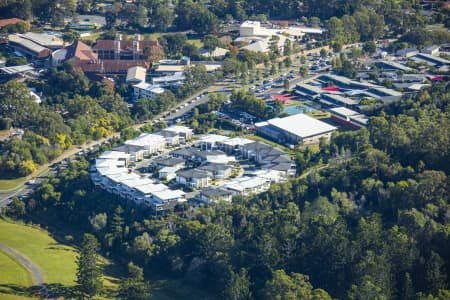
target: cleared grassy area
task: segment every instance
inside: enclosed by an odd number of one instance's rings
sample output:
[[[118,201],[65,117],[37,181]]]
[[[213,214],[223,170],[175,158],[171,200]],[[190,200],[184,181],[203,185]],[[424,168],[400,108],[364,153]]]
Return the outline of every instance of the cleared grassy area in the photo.
[[[203,46],[203,42],[199,39],[188,39],[188,41],[187,42],[191,44],[197,46],[195,47],[202,48]]]
[[[72,286],[75,284],[76,264],[76,257],[77,253],[75,248],[60,244],[55,240],[45,231],[36,228],[15,223],[10,223],[4,220],[0,220],[0,242],[11,248],[12,248],[26,256],[40,267],[45,277],[46,282],[50,284],[61,284],[67,286]]]
[[[34,299],[22,294],[28,294],[29,289],[33,284],[32,277],[28,270],[22,265],[13,257],[10,256],[6,253],[0,251],[0,299],[12,300],[19,299]]]
[[[27,181],[27,178],[25,177],[19,177],[21,178],[9,179],[0,179],[0,192],[3,190],[7,190],[11,189],[18,188]]]
[[[38,266],[42,271],[49,289],[54,295],[71,295],[75,284],[77,264],[76,263],[77,251],[74,247],[61,244],[51,237],[47,231],[37,228],[21,224],[9,222],[0,218],[0,242],[26,256]],[[110,261],[104,258],[100,258],[100,263],[103,267],[105,271],[104,277],[105,299],[110,299],[114,297],[119,281],[116,277],[121,275],[121,270],[113,266]],[[4,299],[2,296],[0,293],[0,299]],[[19,294],[16,290],[15,294]]]

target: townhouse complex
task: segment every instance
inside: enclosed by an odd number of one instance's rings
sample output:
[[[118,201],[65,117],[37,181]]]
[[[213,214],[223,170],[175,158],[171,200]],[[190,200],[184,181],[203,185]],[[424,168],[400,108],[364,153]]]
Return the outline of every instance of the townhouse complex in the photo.
[[[96,186],[129,201],[150,208],[155,214],[173,209],[177,204],[188,202],[195,204],[207,204],[219,201],[231,201],[233,196],[247,196],[267,191],[271,184],[275,182],[281,182],[295,175],[296,171],[295,164],[289,155],[280,149],[263,143],[240,137],[229,137],[221,135],[210,134],[194,138],[191,128],[175,125],[154,133],[144,133],[133,139],[127,140],[121,145],[103,153],[96,159],[91,172],[91,178]]]

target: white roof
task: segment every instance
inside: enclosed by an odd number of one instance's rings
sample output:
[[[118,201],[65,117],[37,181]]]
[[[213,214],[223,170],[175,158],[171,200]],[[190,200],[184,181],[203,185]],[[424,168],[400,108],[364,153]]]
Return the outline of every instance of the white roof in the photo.
[[[249,188],[254,188],[262,185],[268,182],[267,181],[267,180],[263,178],[259,177],[242,177],[238,179],[228,183],[223,187],[225,187],[232,190],[241,191],[241,192]]]
[[[182,198],[185,194],[183,191],[179,190],[175,190],[165,189],[167,190],[156,191],[152,193],[154,197],[160,200],[165,201]]]
[[[152,194],[152,195],[156,192],[158,192],[168,190],[168,188],[166,185],[162,184],[159,184],[150,183],[142,185],[136,186],[135,185],[135,189],[143,193],[144,194]]]
[[[101,159],[111,159],[115,160],[124,159],[130,159],[131,155],[124,152],[118,151],[105,151],[98,157]]]
[[[282,174],[282,172],[275,170],[267,169],[263,169],[261,170],[257,170],[251,173],[256,176],[264,179],[270,181],[279,181],[280,178]]]
[[[313,118],[305,114],[296,114],[291,116],[283,118],[276,118],[266,121],[271,125],[285,131],[300,137],[305,138],[326,133],[336,130],[336,127],[330,125],[326,123]]]
[[[422,88],[431,86],[431,84],[416,84],[418,83],[414,84],[410,85],[412,86],[408,86],[408,89],[418,91],[420,91]]]
[[[337,108],[332,108],[329,110],[333,113],[338,113],[336,114],[344,116],[348,117],[356,115],[360,114],[359,113],[353,110],[343,107],[335,107]]]
[[[120,174],[128,171],[124,168],[118,168],[114,166],[110,167],[101,168],[97,167],[97,170],[101,175],[106,176],[108,177],[109,175]]]
[[[158,77],[154,77],[151,79],[153,84],[159,84],[164,83],[175,82],[184,81],[185,79],[183,72],[176,72],[172,75],[162,76]]]
[[[356,115],[350,117],[351,120],[361,124],[367,125],[369,120],[368,116],[367,116],[363,114],[360,114]]]
[[[236,161],[236,158],[232,156],[222,155],[207,155],[207,160],[209,163],[226,164]]]
[[[202,143],[212,143],[221,142],[229,139],[229,137],[221,135],[211,134],[209,134],[202,137],[201,138],[199,142]]]
[[[164,129],[163,130],[163,131],[167,131],[177,133],[192,133],[192,129],[188,127],[184,126],[177,125],[173,125],[173,126],[168,127]]]
[[[184,72],[185,68],[189,66],[183,65],[159,65],[156,69],[155,71],[158,72]],[[204,67],[205,65],[207,71],[210,72],[214,71],[222,67],[221,66],[220,64],[204,64]],[[193,66],[193,64],[190,65]]]
[[[44,33],[26,32],[28,33],[20,34],[20,36],[40,45],[46,47],[61,47],[64,45],[64,41],[59,37],[53,34],[48,33]]]
[[[269,46],[267,42],[265,41],[257,41],[249,45],[243,47],[240,49],[243,49],[254,52],[258,52],[265,53],[269,51]]]
[[[158,85],[154,85],[143,81],[137,84],[133,85],[133,87],[147,91],[149,91],[155,94],[162,94],[164,91],[165,90]]]
[[[138,66],[136,66],[128,69],[127,72],[126,81],[136,81],[138,80],[142,82],[145,82],[146,76],[146,69],[142,67]]]
[[[39,53],[47,49],[46,47],[41,46],[41,45],[30,40],[25,38],[18,34],[12,34],[8,36],[8,40],[11,42],[19,44],[24,47],[36,53]]]
[[[23,65],[19,66],[13,66],[0,68],[1,71],[6,73],[9,74],[14,74],[28,71],[35,70],[33,69],[35,68],[30,65]]]
[[[210,51],[206,49],[202,49],[201,52],[202,55],[209,57],[218,57],[225,56],[229,51],[229,50],[224,48],[218,47],[217,47],[212,51]]]
[[[162,168],[159,171],[159,173],[176,173],[179,169],[180,168],[167,166]]]
[[[125,144],[130,145],[138,146],[142,146],[142,147],[154,144],[159,144],[164,143],[165,145],[165,138],[160,135],[154,134],[148,134],[144,133],[139,136],[133,139],[125,141]]]
[[[238,137],[233,137],[235,138],[230,138],[226,140],[220,142],[223,144],[231,146],[241,145],[250,144],[248,143],[252,143],[255,141],[246,138]]]

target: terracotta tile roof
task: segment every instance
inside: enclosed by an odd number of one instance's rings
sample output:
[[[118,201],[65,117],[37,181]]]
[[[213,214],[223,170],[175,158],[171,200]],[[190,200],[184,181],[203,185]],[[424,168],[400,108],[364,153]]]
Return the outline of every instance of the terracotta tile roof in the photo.
[[[8,19],[0,19],[0,27],[3,27],[8,25],[17,24],[19,22],[23,22],[23,20],[22,19],[14,18],[10,18]]]
[[[129,68],[137,66],[142,66],[148,69],[150,67],[150,63],[146,61],[142,60],[98,60],[94,62],[86,60],[76,60],[76,65],[81,68],[84,72],[91,73],[102,73],[102,69],[104,73],[117,73],[124,72],[126,73]]]
[[[89,61],[98,60],[98,55],[94,52],[93,51],[91,47],[80,41],[76,41],[71,45],[66,48],[67,50],[67,56],[65,56],[69,59],[74,57],[75,58],[79,60],[87,60]]]
[[[114,40],[98,40],[93,48],[93,49],[98,50],[113,50],[114,48]],[[121,40],[120,42],[120,46],[121,50],[125,50],[132,51],[133,49],[133,41],[131,40]],[[140,41],[140,48],[143,49],[147,47],[153,47],[160,46],[158,42],[156,41]]]

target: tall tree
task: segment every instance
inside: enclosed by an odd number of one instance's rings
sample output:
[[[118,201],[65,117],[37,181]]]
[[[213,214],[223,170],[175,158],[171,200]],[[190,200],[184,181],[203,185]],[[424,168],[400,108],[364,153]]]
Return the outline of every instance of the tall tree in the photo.
[[[101,291],[102,287],[102,282],[101,278],[102,272],[100,267],[97,261],[97,253],[99,246],[97,239],[93,235],[89,234],[84,234],[79,256],[78,259],[77,282],[78,286],[78,290],[80,294],[80,299],[91,299]]]
[[[144,280],[143,269],[130,262],[128,265],[128,269],[129,277],[121,282],[119,289],[119,295],[120,299],[133,300],[144,300],[150,297],[149,287],[148,283]]]
[[[242,268],[238,273],[231,271],[230,278],[227,283],[225,290],[225,299],[230,300],[249,300],[253,299],[252,294],[250,288],[250,283],[246,269]]]

